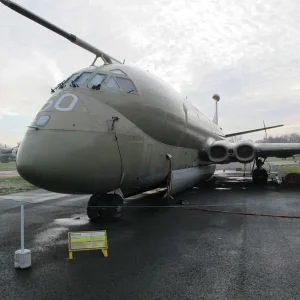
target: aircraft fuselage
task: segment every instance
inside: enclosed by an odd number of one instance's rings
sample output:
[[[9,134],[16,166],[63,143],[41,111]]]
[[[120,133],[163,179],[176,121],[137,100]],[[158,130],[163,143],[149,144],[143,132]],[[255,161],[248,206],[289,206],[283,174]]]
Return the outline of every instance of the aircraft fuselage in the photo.
[[[165,155],[170,154],[172,158],[172,171],[193,168],[201,168],[201,180],[206,180],[213,175],[216,166],[200,159],[199,153],[205,146],[208,139],[223,139],[224,134],[220,128],[189,103],[176,91],[163,81],[149,73],[132,66],[111,64],[98,67],[91,67],[81,70],[78,74],[85,73],[77,86],[67,83],[64,88],[55,92],[42,108],[29,128],[20,146],[17,157],[17,167],[20,175],[33,184],[51,191],[65,193],[73,193],[102,194],[120,188],[126,197],[162,185],[165,181],[169,171],[169,163]],[[96,74],[105,78],[100,87],[91,84],[91,80],[96,81]],[[128,91],[128,78],[134,85],[134,91]]]

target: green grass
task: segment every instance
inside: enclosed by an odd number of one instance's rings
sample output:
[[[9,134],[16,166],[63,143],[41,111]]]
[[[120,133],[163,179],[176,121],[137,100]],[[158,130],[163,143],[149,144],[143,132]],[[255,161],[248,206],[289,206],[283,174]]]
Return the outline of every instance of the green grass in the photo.
[[[10,162],[8,163],[0,163],[0,171],[11,171],[16,170],[16,163],[14,162]]]
[[[271,162],[276,161],[284,161],[282,162],[287,161],[295,161],[300,159],[300,157],[295,157],[293,160],[293,157],[289,157],[285,159],[281,158],[274,157],[271,157],[267,158],[267,161]]]
[[[14,193],[22,192],[32,190],[37,188],[26,181],[20,177],[13,177],[9,178],[0,178],[0,195],[6,195]]]
[[[293,172],[300,173],[300,165],[283,165],[281,166],[276,166],[276,169],[279,169],[285,172],[289,173]]]

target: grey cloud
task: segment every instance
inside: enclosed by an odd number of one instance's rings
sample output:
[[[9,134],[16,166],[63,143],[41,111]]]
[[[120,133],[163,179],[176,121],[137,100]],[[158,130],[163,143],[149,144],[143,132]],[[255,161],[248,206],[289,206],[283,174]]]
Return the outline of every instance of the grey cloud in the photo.
[[[83,1],[38,1],[20,0],[19,3],[61,27],[79,36],[120,60],[126,59],[126,63],[133,63],[156,74],[182,92],[183,97],[188,96],[188,99],[211,117],[213,113],[212,94],[217,92],[221,94],[220,117],[223,128],[229,131],[241,130],[262,124],[262,118],[266,119],[268,123],[297,122],[300,65],[300,43],[298,15],[300,3],[292,0],[285,1],[273,0],[258,1],[248,0],[186,1],[180,0],[170,1],[136,0],[124,1],[116,0],[105,2],[95,0]],[[49,89],[56,84],[59,77],[65,77],[76,70],[88,65],[93,59],[92,55],[42,27],[1,6],[0,11],[0,37],[3,45],[0,49],[0,61],[1,65],[0,86],[1,107],[10,107],[14,111],[33,116],[49,96]],[[29,100],[22,101],[20,97],[29,96]],[[298,130],[294,126],[290,130]]]

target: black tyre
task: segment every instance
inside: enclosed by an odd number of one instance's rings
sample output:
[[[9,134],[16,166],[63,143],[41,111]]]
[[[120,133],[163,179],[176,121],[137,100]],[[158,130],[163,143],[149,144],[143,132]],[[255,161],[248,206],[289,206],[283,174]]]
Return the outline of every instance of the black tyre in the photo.
[[[97,206],[99,205],[99,199],[97,195],[92,195],[88,201],[87,214],[91,222],[96,222],[98,221],[100,216],[99,215],[99,210]]]
[[[105,221],[107,222],[116,221],[120,219],[121,215],[121,207],[123,203],[123,199],[120,195],[116,194],[109,194],[105,195],[92,195],[88,203],[87,212],[87,214],[91,222]]]
[[[259,170],[255,169],[253,172],[252,176],[253,180],[253,183],[256,184],[267,184],[268,178],[268,174],[266,170],[265,169],[261,169]]]

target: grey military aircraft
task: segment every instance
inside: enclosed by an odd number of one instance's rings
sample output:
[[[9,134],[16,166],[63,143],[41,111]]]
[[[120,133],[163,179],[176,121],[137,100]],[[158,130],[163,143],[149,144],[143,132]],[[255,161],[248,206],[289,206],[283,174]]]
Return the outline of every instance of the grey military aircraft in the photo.
[[[252,174],[254,183],[267,183],[268,173],[263,167],[264,161],[268,156],[287,157],[300,153],[300,143],[285,144],[255,143],[249,141],[229,142],[228,137],[277,127],[281,125],[227,134],[219,127],[217,110],[213,121],[208,118],[171,87],[156,76],[147,71],[120,62],[102,51],[34,14],[12,1],[0,0],[4,4],[13,10],[47,28],[97,56],[91,66],[78,71],[51,90],[52,95],[37,114],[35,119],[30,125],[20,146],[17,156],[17,170],[24,179],[37,186],[53,192],[75,194],[92,194],[88,203],[87,214],[92,221],[118,218],[124,198],[159,187],[167,188],[166,199],[211,178],[215,171],[216,165],[231,162],[239,162],[243,163],[256,162],[256,167]],[[103,60],[103,65],[99,66],[94,65],[99,57]],[[213,95],[217,103],[220,99],[219,95]]]
[[[13,148],[9,148],[3,147],[5,148],[0,148],[0,163],[8,163],[10,160],[10,158],[12,154]]]
[[[17,152],[18,150],[18,146],[14,147],[6,147],[6,144],[4,148],[0,148],[0,163],[7,163],[11,161],[16,161]]]

